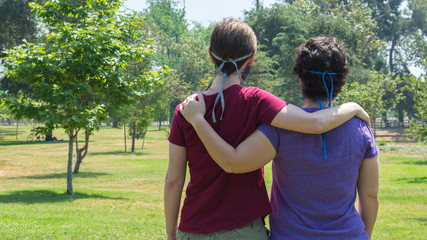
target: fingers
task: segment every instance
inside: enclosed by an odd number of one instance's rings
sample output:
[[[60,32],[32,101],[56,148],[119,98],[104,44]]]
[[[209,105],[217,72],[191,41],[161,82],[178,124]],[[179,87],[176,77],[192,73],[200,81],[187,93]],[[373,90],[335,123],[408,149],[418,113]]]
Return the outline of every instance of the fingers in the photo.
[[[205,105],[204,97],[202,92],[199,90],[197,94],[198,94],[198,99],[201,104]]]
[[[370,116],[369,115],[362,107],[362,115],[364,116],[363,120],[367,123],[368,127],[371,128]]]
[[[193,94],[190,96],[186,98],[190,101],[195,101],[196,99],[197,94]]]
[[[179,110],[181,113],[181,114],[185,115],[185,108],[190,104],[195,101],[197,101],[196,98],[197,94],[193,94],[189,96],[180,104],[179,105]]]
[[[184,114],[184,110],[183,103],[179,104],[179,111],[182,113],[180,114]]]

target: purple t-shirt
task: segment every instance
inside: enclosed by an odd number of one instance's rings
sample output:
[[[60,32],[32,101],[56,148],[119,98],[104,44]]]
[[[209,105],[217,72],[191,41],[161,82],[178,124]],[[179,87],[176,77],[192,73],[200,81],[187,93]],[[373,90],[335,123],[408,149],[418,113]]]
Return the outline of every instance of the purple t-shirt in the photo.
[[[272,164],[273,180],[270,200],[273,211],[270,215],[271,239],[368,239],[368,235],[364,230],[364,224],[354,205],[356,197],[356,186],[361,163],[364,158],[372,158],[379,153],[373,136],[368,126],[358,118],[353,118],[342,125],[326,133],[326,139],[327,159],[324,160],[322,135],[303,134],[276,128],[269,125],[262,125],[258,128],[270,141],[276,150],[277,154]],[[320,109],[309,108],[304,110],[312,112]]]

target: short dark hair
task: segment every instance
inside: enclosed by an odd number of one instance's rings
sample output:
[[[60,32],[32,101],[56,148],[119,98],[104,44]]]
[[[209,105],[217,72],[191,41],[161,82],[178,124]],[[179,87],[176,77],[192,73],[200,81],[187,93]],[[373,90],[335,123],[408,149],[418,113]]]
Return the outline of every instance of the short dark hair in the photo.
[[[216,24],[213,29],[210,36],[210,42],[209,51],[213,52],[216,55],[225,60],[230,59],[235,59],[249,54],[256,51],[257,45],[257,40],[254,32],[248,24],[242,21],[232,18],[227,18]],[[236,72],[236,67],[231,63],[225,63],[221,71],[229,75]],[[239,69],[249,58],[236,62]],[[219,67],[222,63],[222,62],[214,58],[216,66]]]
[[[306,71],[327,72],[340,74],[332,75],[333,81],[333,97],[336,97],[341,91],[342,86],[345,84],[349,69],[348,62],[342,45],[339,40],[334,37],[328,37],[320,36],[311,38],[305,43],[298,47],[295,54],[295,61],[292,72],[299,77],[303,85],[302,89],[304,96],[314,99],[323,99],[327,98],[327,93],[323,83],[322,74],[311,73]],[[325,83],[330,91],[331,85],[330,76],[326,73],[325,78]]]

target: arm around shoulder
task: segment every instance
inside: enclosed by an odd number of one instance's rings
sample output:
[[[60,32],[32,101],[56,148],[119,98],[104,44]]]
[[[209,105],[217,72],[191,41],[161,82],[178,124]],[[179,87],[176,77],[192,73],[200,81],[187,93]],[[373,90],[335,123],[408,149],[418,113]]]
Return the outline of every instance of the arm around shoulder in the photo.
[[[193,121],[193,126],[213,160],[226,172],[231,173],[246,173],[259,169],[273,159],[276,154],[276,151],[269,140],[261,131],[257,130],[235,148],[229,144],[218,135],[202,116]]]
[[[298,132],[312,134],[320,134],[331,130],[341,125],[355,116],[366,122],[370,125],[369,120],[369,116],[357,103],[346,103],[339,106],[329,108],[311,113],[309,113],[296,106],[289,104],[280,111],[273,120],[271,124],[276,127]]]
[[[198,96],[199,101],[197,101],[194,95],[186,99],[180,107],[180,112],[190,124],[191,123],[213,160],[226,172],[231,173],[244,173],[254,171],[262,167],[274,158],[276,151],[266,136],[261,131],[257,130],[236,148],[235,148],[222,139],[209,124],[204,118],[205,108],[205,104],[203,96],[199,91]]]

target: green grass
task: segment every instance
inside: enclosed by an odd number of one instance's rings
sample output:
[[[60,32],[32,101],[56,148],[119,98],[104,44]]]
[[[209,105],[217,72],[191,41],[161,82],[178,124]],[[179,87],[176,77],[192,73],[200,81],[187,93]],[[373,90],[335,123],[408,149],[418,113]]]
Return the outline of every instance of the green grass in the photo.
[[[68,145],[65,134],[58,130],[54,134],[57,138],[65,140],[52,143],[44,142],[26,143],[26,137],[30,132],[30,127],[19,127],[18,141],[15,136],[16,126],[0,126],[0,239],[165,239],[163,205],[163,183],[168,161],[168,146],[165,133],[154,128],[149,130],[144,148],[141,150],[141,141],[137,142],[136,153],[129,153],[130,141],[126,140],[128,152],[124,152],[123,129],[103,128],[91,137],[88,156],[83,160],[79,174],[73,174],[74,196],[66,196],[66,169]],[[427,226],[427,157],[424,153],[400,155],[392,152],[380,154],[381,173],[380,198],[380,210],[376,226],[373,233],[375,239],[425,239]],[[265,171],[267,186],[271,187],[271,165],[269,164]]]

